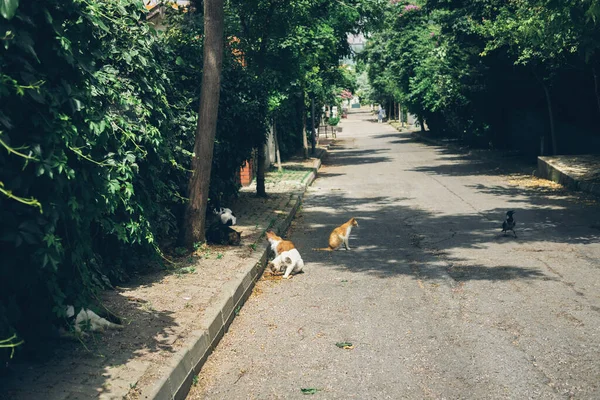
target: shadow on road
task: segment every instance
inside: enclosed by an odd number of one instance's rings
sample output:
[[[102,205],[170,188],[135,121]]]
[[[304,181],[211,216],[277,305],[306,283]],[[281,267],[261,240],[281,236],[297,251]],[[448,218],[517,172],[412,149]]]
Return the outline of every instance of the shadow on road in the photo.
[[[503,236],[500,232],[501,221],[487,221],[480,215],[438,216],[411,207],[392,204],[403,200],[377,197],[367,199],[347,197],[342,194],[313,196],[302,211],[306,222],[306,231],[294,233],[294,240],[304,245],[302,251],[305,262],[317,262],[337,269],[371,273],[383,278],[400,274],[413,276],[417,279],[438,280],[447,274],[457,281],[477,280],[554,279],[536,267],[512,265],[510,257],[494,267],[472,264],[470,260],[452,255],[452,250],[464,248],[478,249],[485,252],[489,244],[518,240],[522,243],[527,243],[528,239],[515,239],[510,236]],[[325,247],[332,227],[339,225],[352,216],[358,219],[360,226],[353,231],[350,241],[351,251],[341,249],[334,252],[316,252],[307,249]],[[586,234],[565,235],[565,231],[558,231],[553,235],[546,234],[544,241],[550,241],[586,244],[600,240],[600,232],[589,230]],[[502,215],[503,210],[497,210],[496,215]],[[312,225],[307,221],[319,221]],[[364,207],[366,211],[357,211]]]
[[[391,162],[391,157],[382,156],[376,155],[383,152],[386,153],[391,149],[387,149],[379,149],[357,150],[335,150],[335,157],[329,157],[327,164],[330,166],[343,166],[354,165],[373,164]]]
[[[515,208],[518,224],[516,230],[519,238],[501,234],[501,226],[506,209],[496,208],[480,213],[451,215],[436,214],[417,208],[410,199],[385,197],[374,194],[373,198],[354,197],[343,190],[325,194],[314,193],[306,201],[303,213],[306,223],[306,232],[294,232],[294,240],[303,245],[302,253],[306,262],[317,262],[332,268],[360,273],[370,273],[383,278],[401,274],[420,279],[435,280],[449,276],[458,282],[473,280],[504,281],[509,280],[555,280],[556,276],[541,266],[543,261],[535,257],[535,253],[552,249],[555,244],[571,244],[586,245],[600,242],[600,211],[595,200],[580,194],[549,187],[531,186],[526,182],[516,182],[514,186],[493,186],[482,184],[467,187],[520,205]],[[409,170],[427,174],[453,176],[498,176],[524,168],[516,159],[514,164],[484,160],[473,154],[462,154],[434,145],[437,155],[430,165],[420,166]],[[371,164],[370,168],[377,168],[374,164],[391,161],[383,154],[391,152],[387,147],[371,150],[344,150],[334,152],[325,163],[330,166]],[[360,223],[350,239],[351,251],[315,252],[307,249],[325,247],[332,228],[343,223],[351,217],[356,217]],[[480,265],[460,255],[462,249],[475,249],[481,252],[486,265]],[[395,139],[401,142],[414,141],[410,133],[373,135],[377,139]],[[508,251],[516,246],[521,251],[531,252],[532,256],[513,261]],[[501,253],[505,244],[507,253]],[[384,145],[396,141],[388,140]],[[523,259],[531,261],[525,265]]]

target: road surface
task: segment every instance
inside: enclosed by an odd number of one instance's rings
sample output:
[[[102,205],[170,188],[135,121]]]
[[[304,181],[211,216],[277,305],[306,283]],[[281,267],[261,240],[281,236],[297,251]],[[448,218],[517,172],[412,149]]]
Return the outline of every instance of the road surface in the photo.
[[[314,399],[528,399],[600,399],[600,207],[590,198],[537,185],[537,181],[512,181],[496,163],[481,161],[441,148],[412,141],[409,134],[399,133],[386,124],[377,124],[368,113],[353,113],[343,123],[344,128],[309,193],[288,237],[293,240],[305,260],[305,272],[288,281],[261,281],[201,373],[187,399],[283,399],[306,398],[301,389],[315,390]],[[354,216],[360,224],[352,233],[349,251],[317,252],[310,249],[326,246],[330,230]],[[499,234],[505,211],[515,210],[517,238]],[[352,342],[353,349],[338,349],[337,342]]]

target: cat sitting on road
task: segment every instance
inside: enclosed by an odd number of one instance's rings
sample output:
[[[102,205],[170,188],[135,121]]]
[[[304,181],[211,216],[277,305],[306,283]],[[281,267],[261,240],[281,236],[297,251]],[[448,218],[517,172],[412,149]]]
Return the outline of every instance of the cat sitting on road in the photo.
[[[323,248],[317,248],[312,250],[323,251],[333,251],[339,248],[343,244],[346,250],[350,250],[348,240],[350,236],[351,231],[354,226],[358,226],[357,220],[353,216],[349,221],[334,229],[331,233],[329,239],[329,247]]]
[[[273,274],[284,272],[283,278],[287,279],[291,278],[291,273],[296,274],[302,272],[304,265],[304,263],[297,249],[293,248],[292,250],[282,252],[279,256],[275,257],[274,261],[269,262],[268,266]]]
[[[274,252],[276,257],[277,257],[284,252],[295,249],[294,245],[291,241],[285,240],[275,234],[273,231],[270,230],[266,232],[267,241],[269,241],[271,250]]]

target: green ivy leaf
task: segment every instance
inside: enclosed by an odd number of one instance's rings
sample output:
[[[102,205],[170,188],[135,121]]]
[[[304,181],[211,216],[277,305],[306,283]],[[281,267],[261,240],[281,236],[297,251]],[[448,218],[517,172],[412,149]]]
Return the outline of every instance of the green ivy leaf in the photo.
[[[9,20],[13,18],[15,14],[19,4],[19,0],[0,0],[0,15],[6,19]]]

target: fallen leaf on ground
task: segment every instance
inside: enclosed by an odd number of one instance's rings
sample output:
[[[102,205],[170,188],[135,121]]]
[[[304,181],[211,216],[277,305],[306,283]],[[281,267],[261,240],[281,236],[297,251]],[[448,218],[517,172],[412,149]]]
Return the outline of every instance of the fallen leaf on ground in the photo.
[[[316,388],[301,388],[301,392],[304,394],[308,394],[310,395],[315,394],[320,390]]]
[[[354,347],[352,343],[348,342],[340,342],[336,343],[336,346],[343,349],[353,349]]]

